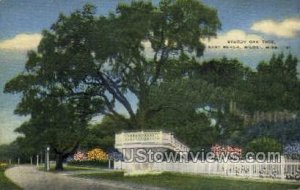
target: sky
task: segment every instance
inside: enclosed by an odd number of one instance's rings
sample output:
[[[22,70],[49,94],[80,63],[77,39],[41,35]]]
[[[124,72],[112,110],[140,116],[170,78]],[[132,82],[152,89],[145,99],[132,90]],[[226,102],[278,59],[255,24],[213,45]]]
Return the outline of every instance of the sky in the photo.
[[[222,28],[218,33],[218,38],[209,40],[201,39],[207,47],[202,58],[204,60],[226,56],[230,58],[237,58],[245,64],[253,68],[262,60],[268,60],[273,53],[291,53],[300,58],[300,0],[202,0],[203,3],[218,10],[218,15],[222,24]],[[17,135],[13,130],[28,118],[18,116],[13,113],[16,106],[20,99],[20,94],[4,94],[3,89],[6,82],[19,73],[23,71],[26,60],[26,51],[36,48],[41,38],[41,31],[50,27],[56,20],[60,13],[69,14],[73,11],[80,8],[87,3],[91,3],[97,6],[97,15],[106,15],[113,10],[119,2],[130,2],[130,0],[125,1],[117,0],[42,0],[0,0],[0,144],[8,143],[14,140]],[[254,46],[259,49],[243,49],[245,48],[232,49],[237,45]],[[227,44],[229,40],[236,42],[238,39],[240,44]],[[275,47],[278,49],[266,49],[266,46]],[[135,100],[134,97],[130,97],[134,105]],[[231,45],[233,48],[222,48]],[[120,113],[123,108],[119,106]],[[263,40],[269,42],[263,44]],[[153,1],[157,4],[158,0]]]

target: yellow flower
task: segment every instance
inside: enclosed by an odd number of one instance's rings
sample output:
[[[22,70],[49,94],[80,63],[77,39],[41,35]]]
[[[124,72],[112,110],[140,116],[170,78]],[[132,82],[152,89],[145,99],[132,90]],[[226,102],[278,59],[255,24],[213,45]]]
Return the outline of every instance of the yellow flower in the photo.
[[[92,150],[87,153],[88,160],[97,160],[104,161],[108,160],[108,156],[103,150],[99,148],[96,148]]]

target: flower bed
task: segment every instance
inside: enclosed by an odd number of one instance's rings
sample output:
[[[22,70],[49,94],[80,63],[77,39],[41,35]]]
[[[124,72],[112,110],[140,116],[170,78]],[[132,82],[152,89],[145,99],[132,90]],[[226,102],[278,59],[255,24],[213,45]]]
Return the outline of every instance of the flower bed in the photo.
[[[77,151],[74,155],[72,160],[68,162],[68,165],[78,166],[82,166],[99,167],[107,167],[108,165],[108,156],[106,152],[99,148],[95,148],[87,152],[87,153],[83,151]]]
[[[224,156],[228,155],[230,157],[234,155],[235,156],[239,158],[242,156],[242,149],[238,147],[231,146],[225,145],[227,146],[222,146],[217,144],[211,147],[211,151],[213,152],[216,157],[220,157],[222,155],[226,155]]]

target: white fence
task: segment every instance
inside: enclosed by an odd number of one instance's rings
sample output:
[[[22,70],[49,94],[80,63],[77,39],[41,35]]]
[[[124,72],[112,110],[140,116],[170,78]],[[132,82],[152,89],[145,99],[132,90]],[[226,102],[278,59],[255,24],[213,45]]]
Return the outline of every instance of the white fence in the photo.
[[[245,163],[239,162],[239,163],[210,162],[205,161],[205,162],[200,161],[196,162],[171,162],[173,163],[164,162],[156,163],[158,162],[148,163],[137,163],[135,162],[129,163],[118,161],[115,162],[114,167],[116,169],[120,169],[124,170],[128,173],[142,173],[161,172],[165,171],[186,173],[197,174],[220,175],[221,176],[233,176],[249,178],[262,178],[285,179],[293,179],[300,180],[300,162],[298,161],[286,160],[285,162],[284,160],[279,163],[257,163],[259,162]]]

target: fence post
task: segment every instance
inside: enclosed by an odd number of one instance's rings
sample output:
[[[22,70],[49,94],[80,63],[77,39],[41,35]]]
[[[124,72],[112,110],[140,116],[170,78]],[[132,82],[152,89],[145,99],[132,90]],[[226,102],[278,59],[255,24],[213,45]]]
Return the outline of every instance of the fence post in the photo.
[[[253,164],[251,163],[249,163],[249,175],[251,179],[253,175]]]
[[[43,152],[41,152],[40,161],[41,165],[43,162]]]
[[[280,161],[281,171],[280,169],[281,173],[281,179],[285,179],[285,160],[284,156],[282,156],[280,157]]]
[[[39,155],[36,155],[36,166],[39,167]]]

